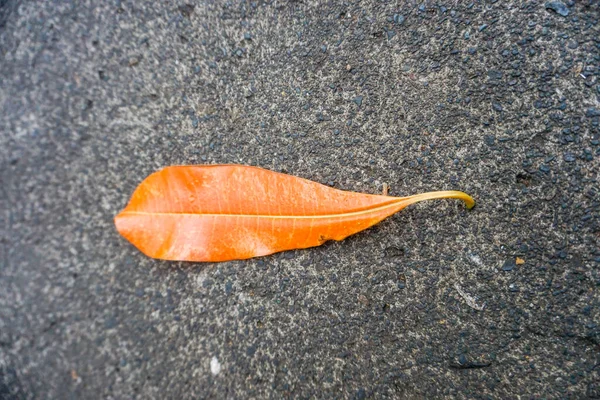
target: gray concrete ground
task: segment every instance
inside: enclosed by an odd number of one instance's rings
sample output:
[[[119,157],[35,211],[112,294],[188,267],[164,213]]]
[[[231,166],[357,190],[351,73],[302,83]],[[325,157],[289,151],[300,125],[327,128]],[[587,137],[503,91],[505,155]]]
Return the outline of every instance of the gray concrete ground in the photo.
[[[600,398],[599,262],[600,7],[597,1],[516,2],[490,1],[403,2],[225,1],[25,1],[1,0],[0,5],[0,263],[0,397],[9,399],[392,398]],[[478,200],[477,208],[467,212],[459,201],[436,201],[411,207],[371,229],[342,242],[245,261],[210,264],[163,262],[146,258],[116,233],[111,219],[125,205],[134,188],[147,174],[169,164],[244,163],[289,173],[344,189],[377,194],[387,182],[394,196],[443,189],[465,190]]]

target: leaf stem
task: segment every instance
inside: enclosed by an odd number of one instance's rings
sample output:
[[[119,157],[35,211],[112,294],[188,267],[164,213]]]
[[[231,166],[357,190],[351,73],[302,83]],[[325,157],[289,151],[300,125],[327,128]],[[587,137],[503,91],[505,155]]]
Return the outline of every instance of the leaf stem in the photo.
[[[473,198],[467,194],[463,192],[459,191],[437,191],[433,192],[429,192],[410,196],[402,198],[400,198],[404,203],[405,201],[407,206],[424,200],[438,199],[453,198],[458,199],[464,201],[465,205],[467,209],[471,209],[475,206],[475,202]]]

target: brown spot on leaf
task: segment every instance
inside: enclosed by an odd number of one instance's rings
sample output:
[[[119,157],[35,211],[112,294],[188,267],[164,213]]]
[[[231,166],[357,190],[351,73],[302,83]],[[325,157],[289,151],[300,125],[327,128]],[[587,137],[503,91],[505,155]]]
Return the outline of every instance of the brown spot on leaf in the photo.
[[[319,235],[318,240],[320,244],[322,244],[329,240],[331,240],[331,238],[325,235],[321,235],[323,234]]]

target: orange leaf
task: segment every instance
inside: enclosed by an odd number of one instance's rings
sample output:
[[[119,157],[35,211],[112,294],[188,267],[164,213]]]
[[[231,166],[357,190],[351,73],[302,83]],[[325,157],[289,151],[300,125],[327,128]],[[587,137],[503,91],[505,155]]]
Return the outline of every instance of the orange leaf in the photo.
[[[171,166],[150,175],[136,189],[126,208],[115,217],[116,230],[149,257],[167,260],[196,261],[221,261],[250,258],[287,250],[318,246],[329,240],[340,240],[369,227],[409,205],[422,200],[441,198],[455,198],[463,200],[469,209],[474,206],[474,200],[465,193],[456,191],[433,192],[402,198],[342,191],[304,179],[255,167],[236,165],[213,165],[209,166]]]

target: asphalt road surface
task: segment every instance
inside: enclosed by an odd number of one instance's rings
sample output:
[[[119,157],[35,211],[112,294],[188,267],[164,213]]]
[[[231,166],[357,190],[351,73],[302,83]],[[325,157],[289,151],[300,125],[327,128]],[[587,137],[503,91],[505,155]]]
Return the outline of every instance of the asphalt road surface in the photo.
[[[600,184],[600,4],[596,1],[405,1],[266,1],[28,1],[0,0],[0,399],[26,399],[459,398],[479,399],[538,398],[600,398]],[[438,200],[412,206],[374,227],[341,242],[249,260],[208,264],[157,261],[146,257],[115,232],[113,219],[145,176],[169,164],[245,163],[295,175],[346,190],[380,194],[385,182],[396,196],[434,190],[460,189],[474,196],[478,205],[470,212],[457,200]]]

